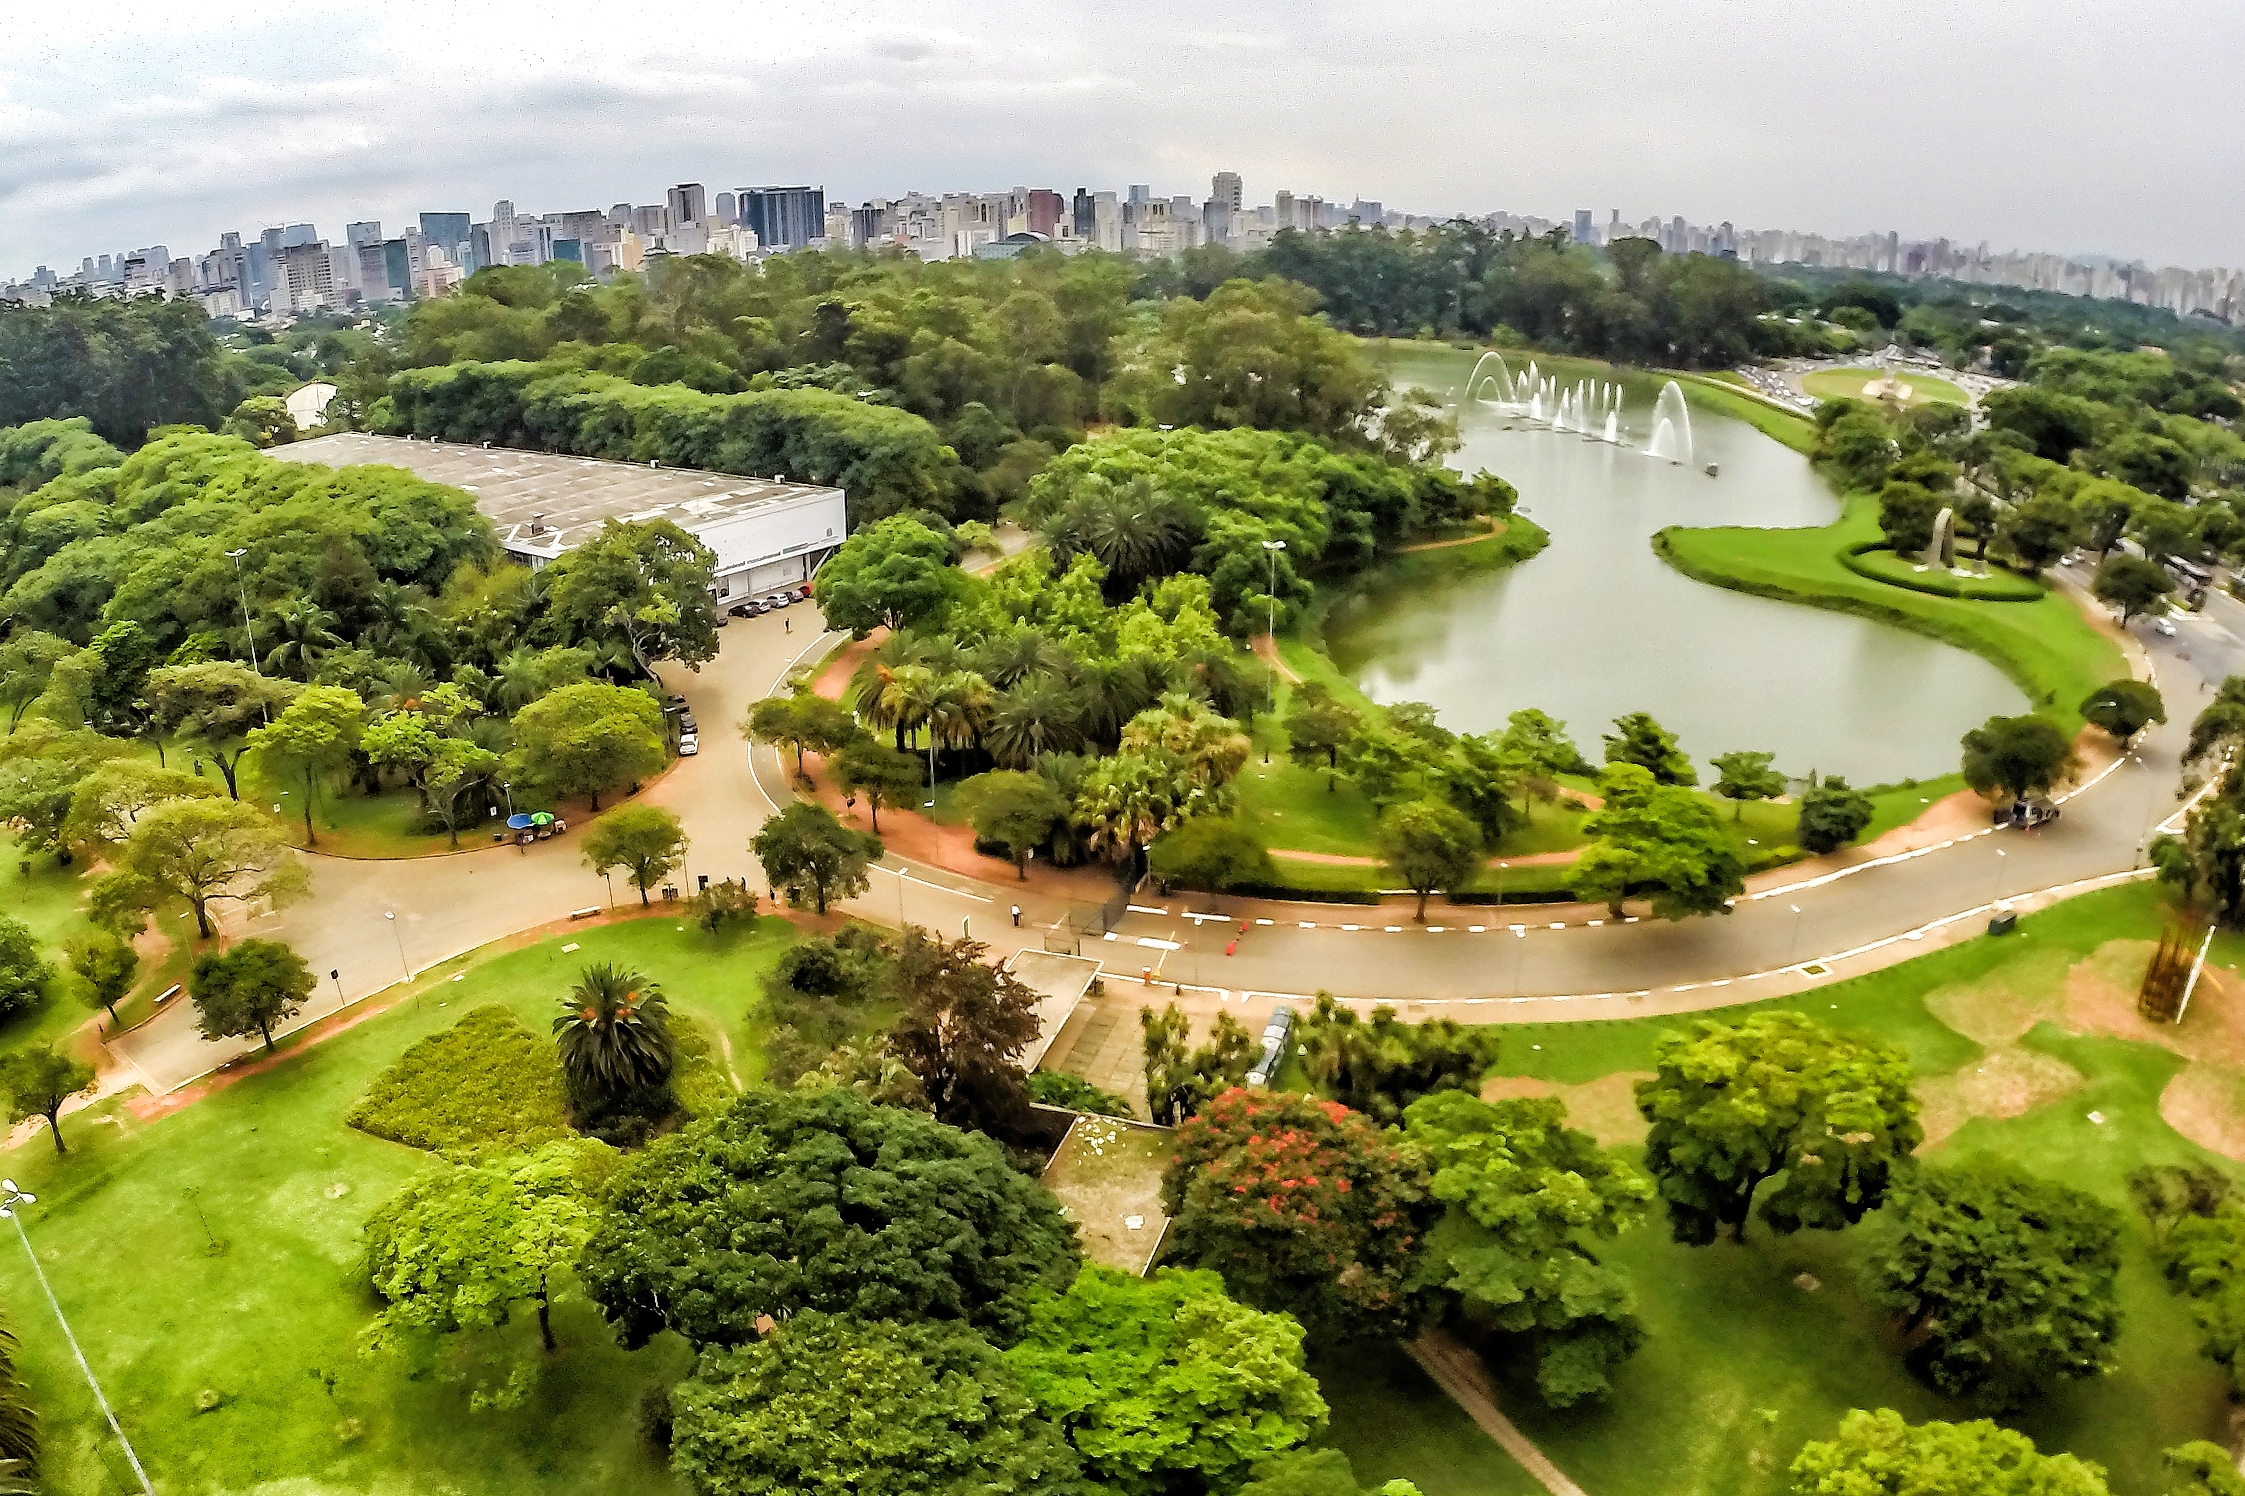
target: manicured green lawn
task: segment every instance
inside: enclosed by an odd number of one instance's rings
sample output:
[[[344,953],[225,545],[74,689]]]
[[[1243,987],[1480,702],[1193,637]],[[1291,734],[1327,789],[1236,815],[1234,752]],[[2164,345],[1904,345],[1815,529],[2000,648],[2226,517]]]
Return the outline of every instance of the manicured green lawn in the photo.
[[[1716,585],[1884,620],[1977,652],[1999,666],[2039,708],[2070,732],[2080,730],[2079,703],[2096,688],[2128,672],[2118,647],[2091,627],[2070,599],[2053,591],[2036,602],[1979,602],[1933,596],[1881,583],[1848,570],[1837,558],[1844,547],[1878,538],[1875,501],[1859,494],[1846,499],[1841,519],[1822,529],[1669,528],[1655,535],[1654,546],[1683,573]]]
[[[1869,367],[1820,371],[1803,377],[1801,384],[1804,392],[1819,399],[1865,398],[1865,386],[1880,378],[1880,370]],[[1913,402],[1926,401],[1964,405],[1970,403],[1967,394],[1953,382],[1936,376],[1908,371],[1896,371],[1895,377],[1913,392]]]
[[[7,1161],[16,1179],[41,1197],[24,1218],[65,1309],[159,1488],[170,1493],[436,1491],[515,1496],[527,1491],[663,1496],[681,1489],[635,1432],[640,1395],[686,1369],[687,1351],[670,1336],[627,1356],[582,1300],[556,1309],[562,1352],[543,1361],[529,1399],[513,1411],[468,1411],[469,1385],[502,1373],[537,1342],[532,1320],[463,1341],[433,1376],[411,1378],[399,1364],[361,1358],[354,1340],[375,1311],[355,1272],[360,1224],[398,1185],[433,1162],[419,1152],[354,1132],[341,1121],[375,1075],[411,1043],[484,1003],[502,1003],[541,1033],[577,970],[596,959],[630,963],[663,982],[675,1012],[724,1037],[741,1080],[753,1081],[761,1062],[753,1014],[759,979],[793,936],[777,919],[716,938],[661,918],[581,931],[487,959],[453,982],[456,963],[421,980],[417,998],[159,1121],[138,1123],[114,1104],[65,1120],[66,1159],[37,1136]],[[0,1286],[46,1421],[51,1492],[112,1493],[132,1484],[13,1242],[0,1239]],[[216,1411],[197,1414],[196,1396],[207,1387],[225,1399]],[[211,1252],[198,1211],[224,1249]]]
[[[1757,1224],[1743,1246],[1677,1247],[1657,1218],[1612,1246],[1612,1259],[1630,1270],[1650,1339],[1618,1377],[1615,1398],[1598,1409],[1546,1410],[1514,1368],[1498,1367],[1506,1412],[1571,1476],[1597,1496],[1781,1496],[1784,1468],[1805,1440],[1828,1435],[1848,1408],[1892,1406],[1914,1420],[1973,1416],[1908,1375],[1890,1327],[1856,1288],[1884,1223],[1876,1214],[1854,1230],[1776,1238]],[[2116,1494],[2150,1496],[2160,1491],[2159,1450],[2193,1438],[2220,1438],[2228,1417],[2223,1377],[2200,1355],[2188,1312],[2152,1268],[2145,1229],[2125,1198],[2124,1175],[2143,1163],[2190,1162],[2241,1171],[2181,1138],[2157,1114],[2157,1095],[2182,1062],[2167,1049],[2119,1039],[2077,1036],[2042,1023],[2022,1042],[2078,1070],[2085,1085],[2011,1120],[1971,1119],[1932,1154],[1943,1161],[1988,1154],[2094,1193],[2121,1211],[2125,1223],[2118,1367],[2108,1376],[2062,1387],[2012,1421],[2046,1449],[2068,1449],[2108,1466]],[[1784,1007],[1901,1045],[1919,1077],[1943,1076],[1975,1061],[1984,1051],[1933,1015],[1926,998],[1945,992],[2051,994],[2074,964],[2111,939],[2149,939],[2169,912],[2156,887],[2133,885],[2081,897],[2022,920],[2014,937],[1976,939],[1861,978],[1718,1017]],[[1573,1084],[1651,1067],[1657,1040],[1696,1021],[1686,1017],[1506,1026],[1499,1070]],[[1349,1407],[1335,1418],[1336,1440],[1368,1464],[1407,1426],[1395,1406],[1405,1379],[1394,1367],[1354,1356],[1326,1392]],[[2245,956],[2245,940],[2226,936],[2213,955],[2222,965]],[[1804,1272],[1818,1282],[1813,1292],[1795,1283]]]
[[[1392,1478],[1410,1479],[1425,1496],[1540,1496],[1543,1488],[1471,1421],[1398,1345],[1374,1344],[1313,1357],[1310,1365],[1333,1412],[1329,1433],[1321,1442],[1347,1452],[1360,1485],[1369,1492]]]

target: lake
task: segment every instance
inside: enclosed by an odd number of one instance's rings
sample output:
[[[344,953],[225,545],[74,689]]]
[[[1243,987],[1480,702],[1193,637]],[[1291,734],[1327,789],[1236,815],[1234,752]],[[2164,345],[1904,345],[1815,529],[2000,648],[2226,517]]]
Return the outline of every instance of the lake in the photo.
[[[1985,659],[1945,644],[1862,618],[1723,590],[1675,573],[1651,551],[1650,536],[1667,525],[1824,526],[1836,517],[1839,503],[1803,457],[1745,424],[1693,405],[1694,463],[1683,467],[1628,448],[1535,428],[1477,404],[1461,414],[1462,448],[1452,465],[1497,473],[1519,489],[1522,511],[1550,533],[1550,545],[1533,559],[1500,573],[1464,577],[1434,588],[1369,586],[1337,605],[1327,620],[1327,647],[1338,666],[1375,702],[1426,701],[1458,732],[1500,730],[1511,711],[1535,706],[1563,720],[1588,757],[1599,759],[1599,737],[1616,715],[1644,709],[1669,728],[1702,769],[1710,755],[1737,750],[1771,751],[1786,774],[1842,773],[1859,786],[1935,776],[1955,769],[1961,734],[1992,715],[2025,711],[2025,696]],[[1398,386],[1421,385],[1453,401],[1476,356],[1448,349],[1399,350],[1387,361]],[[1643,442],[1663,379],[1630,376],[1619,420]]]

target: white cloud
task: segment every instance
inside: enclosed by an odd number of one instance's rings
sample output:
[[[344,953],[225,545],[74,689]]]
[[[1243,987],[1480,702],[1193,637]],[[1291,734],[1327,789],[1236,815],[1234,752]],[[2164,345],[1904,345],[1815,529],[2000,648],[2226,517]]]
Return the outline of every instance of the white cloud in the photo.
[[[175,3],[112,2],[11,18],[9,55],[0,59],[0,268],[151,243],[197,252],[224,229],[310,219],[332,234],[356,217],[403,221],[420,208],[487,208],[502,196],[535,210],[654,200],[669,182],[815,181],[846,201],[905,190],[1152,183],[1158,191],[1202,193],[1214,169],[1241,170],[1258,201],[1280,187],[1428,211],[1511,209],[1557,216],[1577,206],[1843,233],[1876,227],[2053,250],[2098,249],[2184,263],[2245,263],[2245,209],[2225,187],[2244,140],[2225,73],[2245,44],[2245,9],[2213,0],[2026,0],[2000,7],[1913,0],[1837,8],[1751,0],[1628,0],[1230,4],[849,0],[834,5],[429,1],[177,31]]]

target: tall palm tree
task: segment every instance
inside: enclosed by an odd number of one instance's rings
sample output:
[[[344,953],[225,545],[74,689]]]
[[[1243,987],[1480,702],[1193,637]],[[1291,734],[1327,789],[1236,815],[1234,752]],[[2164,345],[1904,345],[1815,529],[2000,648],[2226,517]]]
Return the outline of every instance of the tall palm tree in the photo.
[[[1159,691],[1144,662],[1136,658],[1112,662],[1085,662],[1081,669],[1083,714],[1080,725],[1089,740],[1111,750],[1119,740],[1123,726],[1158,699]]]
[[[887,670],[878,681],[878,688],[870,700],[861,700],[861,708],[875,726],[894,729],[898,751],[904,751],[906,738],[925,724],[938,693],[940,676],[924,665],[906,664]]]
[[[1077,694],[1051,675],[1034,675],[1025,679],[996,699],[991,709],[985,741],[999,765],[1009,769],[1025,770],[1043,753],[1075,750],[1085,741],[1079,723],[1083,709]]]
[[[319,658],[329,650],[342,646],[345,640],[335,631],[337,616],[306,598],[297,598],[275,608],[266,626],[277,634],[279,642],[267,654],[263,668],[278,674],[292,674],[309,681],[317,668]]]
[[[930,784],[934,783],[934,751],[937,746],[956,748],[978,747],[989,719],[994,697],[986,680],[972,671],[956,671],[939,677],[925,718],[930,734],[931,760]]]
[[[675,1062],[675,1045],[669,1029],[667,1003],[658,985],[639,973],[607,964],[586,967],[577,985],[561,1001],[562,1013],[553,1023],[561,1065],[573,1092],[584,1097],[614,1097],[667,1082]]]
[[[1067,668],[1067,656],[1035,629],[1019,627],[989,637],[972,654],[972,666],[994,686],[1010,691],[1031,676],[1058,675]]]
[[[1202,703],[1183,692],[1164,694],[1157,706],[1139,714],[1123,730],[1120,747],[1126,752],[1158,757],[1165,754],[1182,766],[1188,786],[1212,791],[1229,782],[1244,765],[1251,752],[1251,743],[1235,722],[1210,712]]]
[[[1148,479],[1140,477],[1118,487],[1095,479],[1069,500],[1049,519],[1044,532],[1057,564],[1064,569],[1075,554],[1087,552],[1098,558],[1108,573],[1103,589],[1110,602],[1132,597],[1144,581],[1176,570],[1189,559],[1200,530],[1190,506],[1182,499],[1155,489]]]
[[[376,674],[379,685],[372,702],[378,709],[387,711],[412,710],[434,685],[427,673],[417,664],[408,660],[398,659],[387,662]]]

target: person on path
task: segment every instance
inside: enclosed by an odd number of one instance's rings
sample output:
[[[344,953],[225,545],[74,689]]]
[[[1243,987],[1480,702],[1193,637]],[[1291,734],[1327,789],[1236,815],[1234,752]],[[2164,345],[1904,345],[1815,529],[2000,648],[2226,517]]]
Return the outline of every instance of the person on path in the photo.
[[[1019,904],[1011,905],[1012,923],[1014,927],[1019,927],[1021,923],[1021,910]]]

